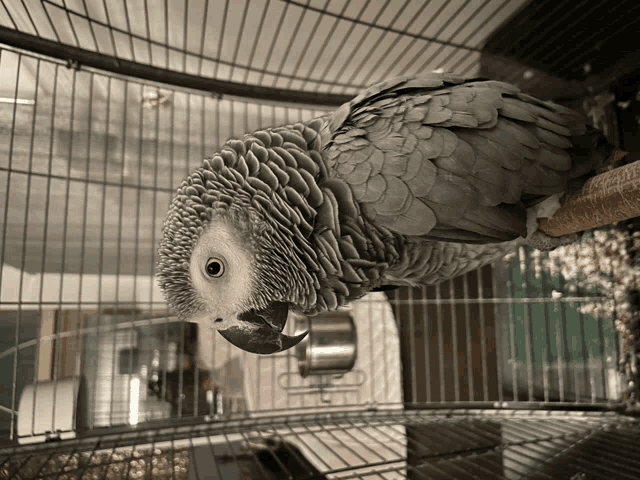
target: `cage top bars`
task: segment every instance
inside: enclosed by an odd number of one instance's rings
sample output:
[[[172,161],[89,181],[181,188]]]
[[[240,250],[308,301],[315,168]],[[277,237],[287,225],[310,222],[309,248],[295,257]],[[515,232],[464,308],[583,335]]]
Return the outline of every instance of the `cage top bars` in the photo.
[[[404,0],[400,3],[357,0],[343,2],[333,1],[251,0],[239,4],[225,0],[195,0],[152,2],[58,2],[47,0],[40,2],[10,2],[2,0],[0,9],[0,42],[62,59],[75,67],[89,66],[212,93],[249,96],[253,98],[328,105],[337,105],[352,97],[365,86],[390,77],[440,69],[470,76],[477,75],[482,46],[490,34],[525,4],[525,0],[485,0],[481,3],[466,0],[458,2]],[[370,49],[372,42],[379,48]]]

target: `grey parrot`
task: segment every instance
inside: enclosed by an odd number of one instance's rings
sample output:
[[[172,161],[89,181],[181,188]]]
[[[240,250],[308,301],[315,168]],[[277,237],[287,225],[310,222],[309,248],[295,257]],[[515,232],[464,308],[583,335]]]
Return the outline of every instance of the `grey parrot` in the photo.
[[[589,176],[605,161],[612,149],[599,131],[587,128],[584,118],[571,109],[521,93],[517,87],[503,82],[464,78],[449,74],[397,78],[374,85],[332,113],[303,123],[264,129],[245,135],[243,140],[231,140],[181,183],[169,208],[158,253],[157,278],[166,299],[181,318],[214,330],[242,350],[262,354],[278,353],[299,343],[307,332],[292,337],[282,333],[290,311],[310,315],[337,308],[383,286],[434,284],[480,267],[527,243],[544,250],[575,240],[575,235],[555,239],[527,229],[528,216],[534,207],[551,196],[560,195]]]

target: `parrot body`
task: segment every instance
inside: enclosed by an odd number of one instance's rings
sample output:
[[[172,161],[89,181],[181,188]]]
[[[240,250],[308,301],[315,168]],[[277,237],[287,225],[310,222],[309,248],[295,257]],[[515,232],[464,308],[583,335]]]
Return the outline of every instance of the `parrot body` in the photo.
[[[588,131],[583,118],[571,110],[521,93],[515,86],[495,81],[467,80],[450,74],[398,78],[375,85],[332,113],[305,123],[261,130],[229,142],[182,183],[170,207],[159,252],[158,279],[166,297],[182,318],[207,324],[245,351],[271,353],[291,347],[305,336],[291,337],[281,334],[289,310],[309,315],[335,309],[383,285],[435,284],[494,261],[527,242],[539,247],[558,245],[538,231],[533,236],[527,228],[528,210],[553,195],[561,195],[576,182],[581,182],[605,161],[611,149],[596,130]]]

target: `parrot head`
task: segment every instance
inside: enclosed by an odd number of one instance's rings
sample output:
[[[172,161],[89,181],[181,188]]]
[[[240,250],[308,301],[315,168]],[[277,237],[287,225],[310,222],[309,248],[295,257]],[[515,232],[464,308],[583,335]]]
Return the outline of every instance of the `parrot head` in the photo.
[[[226,167],[215,169],[205,160],[205,166],[198,169],[181,184],[169,210],[163,229],[156,274],[166,299],[182,320],[199,323],[206,330],[216,330],[232,344],[250,353],[269,354],[285,350],[298,344],[309,332],[290,337],[282,333],[290,310],[299,311],[300,301],[313,286],[303,265],[296,254],[292,241],[260,203],[254,200],[255,190],[245,189],[235,174]]]

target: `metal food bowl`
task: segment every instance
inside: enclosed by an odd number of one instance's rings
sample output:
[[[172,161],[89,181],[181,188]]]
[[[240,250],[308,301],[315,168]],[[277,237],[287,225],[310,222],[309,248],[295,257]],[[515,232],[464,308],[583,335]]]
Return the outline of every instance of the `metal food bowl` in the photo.
[[[351,312],[342,310],[324,313],[311,317],[296,315],[296,334],[309,330],[309,334],[294,348],[300,374],[303,378],[309,375],[340,375],[352,370],[357,356],[357,340],[355,324]]]

